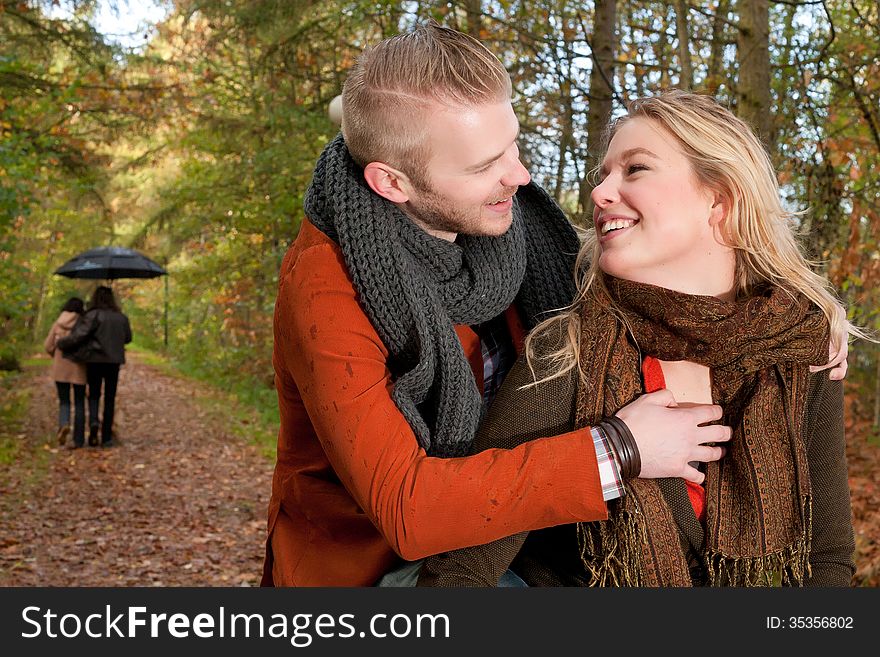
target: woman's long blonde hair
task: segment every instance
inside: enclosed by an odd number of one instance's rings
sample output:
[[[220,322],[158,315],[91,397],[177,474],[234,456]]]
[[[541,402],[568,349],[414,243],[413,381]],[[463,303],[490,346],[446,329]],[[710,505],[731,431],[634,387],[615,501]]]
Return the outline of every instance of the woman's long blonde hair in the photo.
[[[634,118],[648,118],[671,134],[688,160],[699,182],[726,200],[727,212],[723,232],[726,243],[735,250],[736,263],[734,287],[737,297],[748,296],[757,285],[769,282],[803,294],[819,307],[830,324],[832,340],[838,340],[845,326],[848,334],[867,337],[863,331],[848,323],[828,280],[814,271],[813,266],[804,256],[796,240],[795,214],[782,208],[776,175],[767,152],[750,127],[710,97],[677,90],[669,90],[654,96],[634,100],[628,106],[628,113],[612,122],[607,130],[604,151],[620,127]],[[534,367],[540,362],[544,380],[560,376],[575,367],[582,371],[579,348],[581,303],[604,286],[603,274],[598,266],[600,248],[595,233],[590,231],[579,253],[575,269],[577,295],[572,305],[560,315],[540,323],[527,338],[525,348],[529,363]],[[534,346],[536,337],[548,331],[563,331],[562,347],[548,354],[537,354]]]

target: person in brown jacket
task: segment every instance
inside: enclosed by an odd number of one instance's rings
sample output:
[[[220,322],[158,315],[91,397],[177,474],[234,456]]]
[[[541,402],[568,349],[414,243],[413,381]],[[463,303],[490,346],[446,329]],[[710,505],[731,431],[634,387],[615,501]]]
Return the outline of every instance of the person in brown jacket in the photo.
[[[56,386],[59,402],[57,441],[63,446],[71,432],[70,420],[71,410],[70,395],[72,387],[74,402],[74,419],[72,448],[78,448],[84,445],[86,365],[66,358],[57,346],[57,341],[69,335],[84,311],[84,301],[78,297],[71,297],[64,305],[60,314],[49,331],[44,342],[44,349],[53,358],[50,375]]]
[[[125,345],[131,342],[132,334],[128,318],[121,310],[111,288],[106,286],[99,286],[95,290],[89,307],[69,335],[58,341],[58,347],[78,360],[86,363],[89,398],[89,445],[98,446],[98,433],[100,429],[100,447],[114,447],[113,430],[116,394],[120,367],[125,363]],[[99,414],[102,385],[104,389],[103,413]]]
[[[526,340],[525,353],[504,383],[476,439],[473,450],[515,447],[607,417],[639,395],[666,388],[680,405],[716,403],[724,409],[723,423],[734,429],[723,458],[699,466],[706,478],[699,483],[674,477],[651,480],[643,477],[646,465],[613,422],[602,426],[617,454],[627,455],[628,467],[622,465],[626,494],[608,503],[608,520],[576,523],[511,536],[488,544],[444,553],[425,560],[418,584],[437,586],[494,586],[509,567],[531,586],[850,586],[854,546],[844,435],[842,382],[815,368],[826,359],[830,343],[850,335],[870,337],[846,321],[826,279],[813,272],[795,241],[791,213],[784,210],[771,160],[750,128],[710,97],[674,90],[630,102],[627,114],[611,124],[607,149],[593,194],[595,229],[581,250],[577,267],[578,293],[569,310],[538,325]]]

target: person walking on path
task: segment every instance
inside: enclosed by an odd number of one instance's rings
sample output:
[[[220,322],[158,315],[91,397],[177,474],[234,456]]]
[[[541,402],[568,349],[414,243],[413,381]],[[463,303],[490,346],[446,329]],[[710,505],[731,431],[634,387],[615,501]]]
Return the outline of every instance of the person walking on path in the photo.
[[[81,317],[84,311],[84,302],[78,297],[71,297],[63,306],[60,314],[49,331],[44,342],[44,349],[53,359],[50,375],[56,386],[59,402],[57,439],[59,444],[63,446],[71,432],[70,420],[71,410],[70,395],[73,388],[74,410],[73,442],[71,448],[83,447],[84,442],[85,420],[85,388],[87,377],[85,364],[73,361],[63,356],[62,350],[57,348],[57,342],[68,335]]]
[[[100,429],[102,447],[113,447],[113,426],[116,391],[120,366],[125,363],[125,345],[133,340],[128,317],[122,313],[111,288],[100,285],[94,292],[89,308],[68,336],[58,342],[58,347],[67,354],[87,364],[88,397],[89,401],[89,444],[95,447],[98,443],[98,433]],[[104,399],[103,416],[99,416],[102,383],[104,387]]]

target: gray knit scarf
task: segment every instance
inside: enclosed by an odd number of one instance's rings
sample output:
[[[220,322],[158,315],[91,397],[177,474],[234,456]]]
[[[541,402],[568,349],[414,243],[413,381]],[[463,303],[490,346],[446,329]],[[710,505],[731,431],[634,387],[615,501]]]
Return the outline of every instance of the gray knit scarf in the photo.
[[[470,367],[454,329],[455,324],[475,325],[493,319],[515,302],[528,329],[545,313],[568,305],[574,297],[573,267],[580,242],[563,213],[547,194],[533,183],[519,189],[514,200],[512,228],[499,238],[460,235],[454,243],[432,236],[418,227],[393,204],[374,193],[365,183],[362,171],[351,158],[340,134],[322,151],[303,204],[310,221],[339,245],[362,306],[390,354],[388,365],[395,382],[392,397],[428,455],[447,457],[467,454],[480,417],[482,399]]]

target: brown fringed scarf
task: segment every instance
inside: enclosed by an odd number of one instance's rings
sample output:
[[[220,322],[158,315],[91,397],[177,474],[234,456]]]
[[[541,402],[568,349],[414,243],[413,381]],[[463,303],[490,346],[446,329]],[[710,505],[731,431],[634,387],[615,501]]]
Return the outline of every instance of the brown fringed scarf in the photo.
[[[826,319],[806,298],[773,286],[737,302],[724,302],[712,297],[694,296],[605,276],[611,300],[602,291],[583,305],[581,350],[583,361],[590,364],[578,390],[577,425],[583,427],[617,411],[643,391],[640,365],[645,354],[667,361],[688,360],[711,368],[712,398],[725,409],[722,422],[735,430],[723,460],[709,464],[705,483],[707,511],[702,560],[710,585],[743,586],[771,585],[775,582],[798,585],[808,576],[811,523],[811,490],[802,431],[809,365],[825,363],[830,332]],[[609,521],[578,524],[583,562],[595,586],[689,586],[693,583],[673,512],[662,491],[662,480],[629,480],[626,496],[609,504]],[[608,311],[612,301],[626,325]]]

